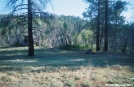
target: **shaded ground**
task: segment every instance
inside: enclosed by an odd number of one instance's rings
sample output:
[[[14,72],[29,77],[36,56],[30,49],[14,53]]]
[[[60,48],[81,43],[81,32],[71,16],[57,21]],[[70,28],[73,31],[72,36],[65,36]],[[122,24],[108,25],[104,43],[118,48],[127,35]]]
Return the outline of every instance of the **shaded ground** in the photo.
[[[130,66],[134,66],[134,58],[131,56],[125,54],[121,54],[117,53],[118,54],[112,53],[100,53],[89,55],[91,54],[85,54],[85,51],[68,51],[62,50],[52,49],[36,48],[35,51],[35,57],[28,57],[27,54],[27,48],[25,47],[22,47],[18,48],[4,48],[0,49],[0,66],[5,65],[10,65],[8,66],[17,65],[21,66],[24,65],[28,65],[43,66],[41,65],[50,66],[87,66],[91,65],[99,67],[103,67],[107,65],[117,65]]]
[[[16,48],[0,48],[0,87],[105,87],[107,83],[108,84],[128,84],[132,87],[134,86],[134,58],[131,56],[125,54],[113,53],[98,53],[93,55],[89,55],[85,54],[85,51],[69,51],[53,49],[48,49],[36,47],[35,50],[35,57],[28,57],[27,54],[27,47],[18,47]]]

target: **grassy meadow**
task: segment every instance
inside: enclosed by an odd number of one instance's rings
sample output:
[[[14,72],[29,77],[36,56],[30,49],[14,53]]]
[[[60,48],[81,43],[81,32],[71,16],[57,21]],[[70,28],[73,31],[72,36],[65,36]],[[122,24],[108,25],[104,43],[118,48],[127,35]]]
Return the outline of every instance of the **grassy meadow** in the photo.
[[[106,84],[128,84],[132,85],[128,87],[133,87],[134,85],[134,57],[126,54],[116,53],[109,53],[99,52],[96,54],[89,55],[85,54],[85,51],[71,51],[55,49],[48,49],[41,47],[35,47],[35,56],[33,57],[28,57],[27,54],[28,48],[26,47],[14,47],[10,48],[6,47],[0,47],[0,87],[106,87]]]

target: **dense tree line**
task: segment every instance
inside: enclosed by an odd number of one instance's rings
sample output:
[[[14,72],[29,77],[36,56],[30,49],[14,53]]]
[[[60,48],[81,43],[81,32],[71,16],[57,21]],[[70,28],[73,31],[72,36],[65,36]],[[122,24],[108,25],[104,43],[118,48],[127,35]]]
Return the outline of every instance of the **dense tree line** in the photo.
[[[33,35],[33,22],[34,22],[38,23],[36,21],[36,17],[40,18],[41,19],[46,20],[46,16],[50,15],[42,10],[46,9],[45,8],[47,4],[50,0],[37,0],[36,2],[33,0],[8,0],[6,6],[6,7],[10,9],[11,11],[9,15],[4,21],[8,22],[7,23],[7,27],[10,23],[11,24],[12,21],[17,18],[18,21],[18,19],[20,20],[15,23],[17,24],[12,24],[12,26],[5,29],[6,30],[12,31],[9,29],[11,29],[18,25],[19,23],[21,26],[21,23],[24,27],[24,25],[27,26],[28,33],[27,37],[28,35],[28,56],[34,56],[34,48],[33,44],[34,46]],[[18,15],[18,16],[15,15],[19,14]],[[22,20],[19,19],[22,18]]]
[[[73,49],[87,49],[91,48],[92,50],[101,51],[107,51],[134,53],[134,23],[132,22],[126,22],[126,18],[121,13],[127,9],[128,2],[119,0],[85,0],[85,2],[89,4],[89,6],[86,10],[88,11],[83,12],[84,19],[83,19],[79,17],[72,16],[56,15],[49,13],[43,12],[35,7],[33,7],[37,4],[32,2],[32,26],[28,21],[28,14],[25,14],[25,10],[24,10],[22,14],[18,14],[17,10],[20,9],[25,9],[25,6],[29,6],[25,4],[21,4],[16,6],[12,3],[15,3],[11,1],[8,4],[16,8],[14,8],[10,15],[0,15],[0,31],[1,33],[0,38],[1,42],[0,43],[1,45],[16,46],[24,46],[29,45],[30,40],[32,40],[28,37],[29,35],[29,28],[31,33],[32,30],[33,45],[38,46],[44,46],[56,48]],[[27,26],[28,25],[26,24],[31,25],[32,29]],[[18,7],[21,6],[20,8]]]
[[[96,36],[96,50],[103,50],[107,51],[109,47],[109,51],[115,51],[115,52],[119,51],[126,52],[127,49],[127,53],[128,52],[132,51],[132,48],[134,48],[134,46],[130,45],[130,43],[133,43],[133,41],[131,37],[131,33],[132,35],[134,32],[130,32],[134,29],[130,26],[133,26],[133,23],[127,23],[124,16],[123,17],[122,12],[126,10],[127,8],[128,2],[119,0],[85,0],[85,2],[89,4],[89,7],[88,7],[86,12],[83,13],[83,16],[89,20],[90,28],[95,31],[94,32]],[[107,23],[108,25],[105,24]],[[107,49],[105,48],[108,47]]]
[[[89,30],[87,26],[87,20],[82,19],[79,17],[72,16],[68,16],[60,15],[61,16],[54,15],[52,20],[47,21],[43,21],[37,17],[36,18],[36,22],[38,23],[33,23],[34,28],[33,31],[34,45],[39,46],[57,47],[60,47],[70,45],[87,44],[94,44],[92,37],[93,37],[93,31]],[[11,29],[9,29],[12,25],[18,23],[19,20],[21,20],[21,18],[16,18],[20,15],[13,15],[16,16],[15,19],[12,20],[12,23],[10,20],[9,26],[6,26],[1,29],[1,36],[3,36],[3,40],[6,40],[3,43],[8,45],[11,46],[22,46],[24,42],[25,36],[29,35],[28,34],[27,27],[25,25],[25,22],[23,22],[24,24],[19,24],[14,27]],[[0,23],[4,26],[3,22]],[[8,31],[6,29],[7,27]],[[2,42],[0,43],[2,44]],[[5,16],[6,18],[6,15]]]

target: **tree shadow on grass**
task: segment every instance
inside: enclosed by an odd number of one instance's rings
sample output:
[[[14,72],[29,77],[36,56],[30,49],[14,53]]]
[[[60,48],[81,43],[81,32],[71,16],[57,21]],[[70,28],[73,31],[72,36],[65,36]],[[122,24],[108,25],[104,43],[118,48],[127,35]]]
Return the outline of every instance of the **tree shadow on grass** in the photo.
[[[14,70],[21,71],[26,67],[30,66],[35,67],[45,66],[58,67],[65,67],[63,66],[70,67],[86,66],[103,67],[117,65],[126,66],[130,66],[132,69],[134,65],[134,58],[130,57],[132,56],[121,54],[105,53],[101,53],[92,55],[88,55],[83,51],[69,51],[53,49],[36,49],[35,52],[35,56],[33,57],[28,57],[27,54],[27,50],[21,50],[3,51],[0,52],[0,70],[3,71],[7,71]]]

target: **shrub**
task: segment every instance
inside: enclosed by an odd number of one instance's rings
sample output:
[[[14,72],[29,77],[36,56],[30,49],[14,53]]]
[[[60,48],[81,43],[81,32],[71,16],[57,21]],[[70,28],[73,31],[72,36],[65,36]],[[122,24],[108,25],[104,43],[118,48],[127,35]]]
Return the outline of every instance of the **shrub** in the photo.
[[[65,81],[65,85],[70,87],[74,87],[75,83],[73,79],[68,79]]]
[[[80,50],[80,46],[78,45],[66,45],[64,46],[60,46],[60,49],[73,50]]]
[[[93,45],[88,44],[90,45],[86,44],[81,44],[71,45],[67,44],[69,45],[63,45],[59,46],[60,49],[71,50],[83,50],[91,48],[94,50],[95,49],[91,46]]]

